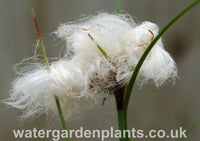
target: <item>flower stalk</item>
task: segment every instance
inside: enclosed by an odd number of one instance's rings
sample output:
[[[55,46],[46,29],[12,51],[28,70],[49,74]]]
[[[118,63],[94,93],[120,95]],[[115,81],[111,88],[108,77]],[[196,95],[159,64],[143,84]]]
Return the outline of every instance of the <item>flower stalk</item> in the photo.
[[[50,67],[46,53],[46,52],[43,41],[42,40],[41,34],[39,28],[36,18],[35,12],[33,8],[32,9],[32,13],[36,28],[39,40],[41,47],[41,48],[43,55],[44,60],[48,71],[50,70]],[[66,125],[62,111],[58,97],[55,95],[54,96],[55,99],[56,105],[60,119],[63,130],[65,130],[66,132],[67,128]],[[67,136],[66,141],[70,141],[69,136],[68,138]]]
[[[120,13],[120,5],[119,0],[115,0],[116,13],[119,15]]]

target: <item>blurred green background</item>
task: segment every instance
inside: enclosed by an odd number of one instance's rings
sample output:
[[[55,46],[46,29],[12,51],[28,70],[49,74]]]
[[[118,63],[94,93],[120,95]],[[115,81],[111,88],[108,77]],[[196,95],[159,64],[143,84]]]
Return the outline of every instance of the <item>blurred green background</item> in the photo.
[[[193,125],[200,123],[200,74],[200,62],[200,6],[197,6],[172,27],[163,38],[166,50],[170,52],[173,57],[177,62],[179,78],[174,86],[168,85],[164,86],[159,89],[152,85],[145,86],[143,89],[135,90],[130,102],[128,119],[130,128],[134,127],[137,129],[149,130],[150,129],[163,129],[167,131],[170,129],[176,129],[181,126],[186,129],[190,128]],[[82,14],[94,14],[98,11],[115,13],[115,7],[114,0],[0,0],[0,76],[0,101],[8,97],[10,84],[15,77],[15,74],[12,69],[14,64],[18,63],[25,57],[33,55],[34,48],[34,44],[36,44],[37,36],[31,12],[31,8],[35,9],[39,25],[47,50],[48,57],[55,57],[59,55],[59,51],[65,44],[54,38],[51,33],[56,30],[59,23],[65,22],[78,19]],[[192,1],[190,0],[178,0],[174,1],[170,0],[166,1],[156,0],[120,0],[121,10],[130,13],[139,23],[146,20],[156,23],[161,28],[175,15],[184,7]],[[39,129],[61,129],[60,121],[55,117],[47,119],[45,116],[35,119],[27,121],[22,125],[17,119],[21,112],[8,107],[0,102],[0,141],[15,141],[12,131],[14,129],[32,129],[36,127]],[[105,129],[111,126],[117,127],[117,119],[114,99],[106,102],[105,106],[91,110],[84,114],[77,120],[67,121],[67,125],[69,129],[77,129],[81,126],[88,129]],[[199,141],[200,137],[200,130],[196,129],[190,136],[187,141]],[[137,139],[134,141],[152,141],[149,139]],[[107,141],[117,141],[117,139],[107,139]],[[88,141],[95,141],[95,139],[85,139]],[[164,141],[167,139],[156,139],[160,141]],[[171,139],[168,141],[176,141]]]

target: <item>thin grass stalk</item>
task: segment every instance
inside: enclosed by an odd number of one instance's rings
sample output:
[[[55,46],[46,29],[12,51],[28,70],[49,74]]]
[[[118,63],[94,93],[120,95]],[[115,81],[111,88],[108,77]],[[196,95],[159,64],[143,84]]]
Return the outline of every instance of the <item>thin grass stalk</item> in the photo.
[[[42,37],[40,32],[39,27],[37,22],[35,13],[33,7],[32,9],[32,13],[34,20],[38,36],[41,47],[41,48],[43,55],[44,60],[48,71],[50,70],[50,67],[46,53],[46,52],[43,41],[42,42]],[[63,130],[66,130],[67,132],[67,128],[64,118],[60,104],[58,97],[55,95],[54,96],[55,100],[59,116]],[[70,141],[69,136],[68,138],[67,136],[66,141]]]
[[[128,106],[131,94],[135,83],[136,79],[141,67],[147,56],[155,44],[168,29],[176,22],[186,13],[189,11],[195,6],[200,3],[200,0],[196,0],[194,1],[187,6],[171,20],[164,27],[154,39],[147,48],[141,57],[135,68],[135,70],[133,72],[127,88],[125,95],[124,102],[123,101],[124,105],[123,106],[124,110],[125,124],[127,124],[127,114]]]

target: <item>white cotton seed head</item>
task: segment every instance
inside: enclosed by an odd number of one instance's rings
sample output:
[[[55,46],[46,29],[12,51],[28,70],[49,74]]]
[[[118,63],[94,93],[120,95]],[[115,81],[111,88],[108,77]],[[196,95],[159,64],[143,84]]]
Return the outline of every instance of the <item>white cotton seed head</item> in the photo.
[[[79,20],[80,21],[62,24],[55,33],[59,37],[66,41],[66,49],[65,56],[59,60],[51,63],[49,71],[47,71],[45,65],[30,65],[22,72],[17,72],[20,74],[12,84],[12,88],[7,103],[18,109],[23,110],[22,118],[34,117],[44,113],[56,113],[57,111],[54,95],[58,97],[64,114],[67,119],[89,108],[102,103],[107,98],[113,95],[118,88],[126,86],[130,79],[132,73],[142,54],[157,34],[159,30],[158,26],[150,22],[144,22],[140,24],[136,24],[129,15],[123,15],[119,16],[105,13],[101,13],[96,16],[92,16]],[[176,66],[173,60],[170,56],[164,49],[161,38],[155,45],[147,57],[140,71],[136,82],[138,86],[142,86],[146,83],[152,81],[158,87],[168,80],[174,80],[176,76]],[[110,60],[106,59],[97,47],[94,42],[98,43],[103,48],[110,58]],[[70,60],[68,56],[69,52],[74,52]],[[89,38],[88,33],[93,37],[95,41],[93,41]]]

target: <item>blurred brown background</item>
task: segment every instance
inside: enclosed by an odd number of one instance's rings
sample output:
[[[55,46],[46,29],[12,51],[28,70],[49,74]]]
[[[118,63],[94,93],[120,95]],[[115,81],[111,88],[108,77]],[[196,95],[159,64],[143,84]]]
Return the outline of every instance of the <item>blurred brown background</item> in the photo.
[[[179,78],[174,86],[168,85],[158,89],[151,85],[146,86],[140,90],[135,90],[130,103],[128,120],[130,128],[142,129],[146,130],[151,129],[163,129],[167,131],[170,129],[176,129],[181,126],[187,129],[191,127],[200,125],[200,73],[200,54],[200,6],[197,6],[172,27],[163,38],[166,49],[170,52],[177,63]],[[8,97],[8,92],[10,88],[10,84],[15,77],[12,67],[15,64],[20,62],[24,57],[33,55],[34,48],[37,38],[35,27],[31,13],[31,8],[35,9],[41,32],[43,36],[47,49],[47,53],[49,57],[54,57],[59,55],[59,49],[64,45],[58,41],[50,34],[56,29],[59,23],[65,22],[78,19],[83,14],[93,14],[98,11],[114,12],[115,7],[114,0],[0,0],[0,62],[1,66],[0,71],[0,101]],[[151,21],[162,27],[178,12],[192,1],[190,0],[163,1],[159,0],[120,0],[121,9],[129,13],[140,22],[146,20]],[[47,119],[46,116],[31,120],[21,125],[17,118],[21,112],[7,107],[0,102],[0,141],[14,141],[12,129],[32,129],[36,127],[39,129],[61,129],[60,121],[56,119]],[[68,129],[77,129],[81,126],[88,129],[104,129],[113,126],[117,129],[117,120],[114,100],[110,100],[102,107],[86,113],[79,121],[67,121]],[[200,129],[196,128],[189,137],[187,141],[199,141],[200,137]],[[148,141],[148,139],[138,139],[138,141]],[[110,141],[117,141],[117,139],[107,139]],[[166,139],[157,139],[163,141]],[[170,141],[176,141],[174,140],[170,139]],[[90,139],[93,141],[96,139]]]

